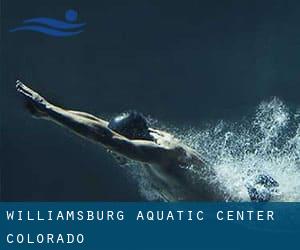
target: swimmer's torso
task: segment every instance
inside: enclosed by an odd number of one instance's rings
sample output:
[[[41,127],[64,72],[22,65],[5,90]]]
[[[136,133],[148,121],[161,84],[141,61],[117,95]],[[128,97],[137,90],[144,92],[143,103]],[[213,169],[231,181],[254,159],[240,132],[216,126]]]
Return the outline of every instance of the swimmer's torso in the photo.
[[[169,200],[219,200],[225,198],[211,190],[217,189],[209,184],[209,180],[205,177],[200,175],[202,170],[203,170],[204,166],[191,165],[193,150],[179,143],[181,142],[171,135],[165,132],[154,130],[156,131],[151,133],[156,143],[162,146],[175,149],[171,151],[175,155],[165,157],[167,158],[174,159],[173,161],[167,161],[162,165],[150,165],[146,167],[152,182],[155,184],[164,197],[169,197]]]
[[[213,200],[221,200],[225,198],[212,191],[215,187],[211,187],[207,182],[209,181],[203,178],[196,173],[189,167],[177,166],[176,165],[165,167],[166,166],[150,165],[145,167],[153,184],[157,191],[161,194],[163,199],[171,201],[186,200],[186,201]]]

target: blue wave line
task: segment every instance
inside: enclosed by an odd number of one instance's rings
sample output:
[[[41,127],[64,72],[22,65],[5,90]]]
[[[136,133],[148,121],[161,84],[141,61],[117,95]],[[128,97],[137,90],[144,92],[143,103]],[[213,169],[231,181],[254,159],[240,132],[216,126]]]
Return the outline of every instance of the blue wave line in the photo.
[[[68,31],[70,32],[56,30],[41,26],[37,26],[34,25],[30,26],[23,26],[15,28],[10,30],[10,32],[20,31],[25,30],[34,31],[46,34],[53,36],[59,37],[63,37],[76,35],[82,32],[83,32],[83,30],[75,31]]]
[[[24,20],[23,23],[31,23],[42,24],[52,27],[50,28],[64,29],[68,29],[79,28],[85,25],[85,23],[73,24],[58,20],[50,18],[39,17],[41,18],[36,18]]]

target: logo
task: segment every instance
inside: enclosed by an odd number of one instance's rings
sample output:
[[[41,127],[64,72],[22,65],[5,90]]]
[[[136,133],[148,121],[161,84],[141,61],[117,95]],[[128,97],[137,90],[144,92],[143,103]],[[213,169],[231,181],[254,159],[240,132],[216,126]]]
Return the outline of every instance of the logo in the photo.
[[[30,31],[42,33],[50,36],[59,37],[65,37],[77,35],[82,32],[85,25],[85,23],[74,23],[77,21],[78,13],[74,10],[70,9],[65,12],[65,20],[59,20],[51,18],[44,17],[40,17],[31,19],[24,20],[22,25],[8,31],[12,32],[25,31]]]

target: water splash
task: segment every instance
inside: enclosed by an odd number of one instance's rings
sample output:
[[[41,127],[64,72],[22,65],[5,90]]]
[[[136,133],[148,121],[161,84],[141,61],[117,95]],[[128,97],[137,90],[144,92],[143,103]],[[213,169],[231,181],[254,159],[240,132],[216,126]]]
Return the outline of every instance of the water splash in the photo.
[[[220,185],[219,189],[227,195],[228,199],[239,201],[250,201],[245,184],[252,181],[254,177],[261,173],[267,173],[280,183],[279,194],[273,199],[277,201],[300,201],[300,111],[292,112],[283,102],[277,98],[273,98],[272,100],[263,102],[259,105],[254,114],[248,118],[243,119],[239,122],[231,122],[221,121],[215,124],[208,125],[206,129],[199,130],[197,129],[182,130],[178,129],[172,132],[186,144],[200,152],[207,161],[215,168]],[[151,184],[151,178],[144,168],[134,166],[133,164],[129,164],[131,173],[137,181],[141,192],[146,198],[151,200],[162,198],[160,190],[155,187]],[[197,178],[198,173],[191,168],[191,175]],[[211,177],[206,177],[208,181],[215,181],[208,179]]]

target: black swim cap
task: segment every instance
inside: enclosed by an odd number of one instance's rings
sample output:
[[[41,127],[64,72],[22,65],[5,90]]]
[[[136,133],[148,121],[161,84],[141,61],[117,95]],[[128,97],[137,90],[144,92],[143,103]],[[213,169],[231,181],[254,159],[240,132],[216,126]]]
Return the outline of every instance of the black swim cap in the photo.
[[[130,111],[128,112],[124,112],[110,120],[108,127],[112,130],[130,139],[134,139],[153,140],[153,139],[149,132],[148,128],[149,128],[147,119],[146,119],[144,115],[138,112],[134,111]]]

